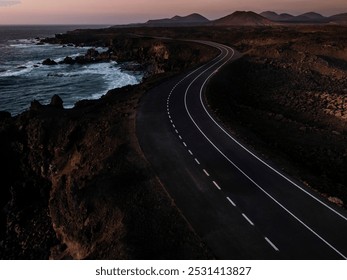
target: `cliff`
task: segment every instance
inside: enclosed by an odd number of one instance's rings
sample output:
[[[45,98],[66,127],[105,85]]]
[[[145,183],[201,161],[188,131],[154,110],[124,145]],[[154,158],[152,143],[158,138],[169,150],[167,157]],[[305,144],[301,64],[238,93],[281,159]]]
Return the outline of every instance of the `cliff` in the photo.
[[[101,100],[78,102],[73,109],[64,109],[62,101],[57,95],[53,97],[50,105],[42,105],[36,101],[32,102],[30,110],[16,117],[4,112],[0,114],[0,175],[2,179],[0,191],[1,224],[0,233],[0,259],[189,259],[212,258],[209,252],[181,215],[142,155],[135,134],[135,124],[136,108],[141,97],[153,84],[177,71],[192,67],[209,59],[215,55],[214,51],[197,45],[182,43],[167,43],[152,39],[130,38],[125,36],[120,39],[108,38],[110,54],[119,59],[136,60],[153,68],[151,74],[141,85],[109,91]]]
[[[65,34],[58,34],[53,38],[47,38],[42,42],[54,44],[73,44],[76,46],[81,46],[104,47],[108,49],[105,53],[100,53],[90,50],[86,55],[77,57],[74,61],[70,58],[66,58],[64,63],[91,63],[109,60],[114,60],[121,64],[134,61],[140,64],[140,69],[145,72],[145,77],[163,73],[174,73],[208,60],[209,58],[217,53],[214,49],[201,45],[185,42],[156,39],[149,37],[134,34],[138,32],[140,35],[143,29],[124,29],[108,28],[110,29],[92,30],[77,30],[69,32]]]

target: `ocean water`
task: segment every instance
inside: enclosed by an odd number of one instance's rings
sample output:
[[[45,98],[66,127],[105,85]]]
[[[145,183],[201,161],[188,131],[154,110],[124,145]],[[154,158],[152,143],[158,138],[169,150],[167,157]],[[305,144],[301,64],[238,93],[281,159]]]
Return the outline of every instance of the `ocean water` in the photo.
[[[121,71],[119,65],[115,62],[99,63],[84,65],[70,65],[60,64],[52,66],[41,65],[43,60],[50,58],[58,62],[62,60],[67,56],[73,57],[85,54],[88,47],[83,48],[70,46],[51,45],[47,44],[43,45],[37,45],[38,41],[36,38],[52,37],[54,34],[61,33],[78,28],[86,28],[86,26],[0,26],[0,111],[7,111],[14,115],[21,113],[29,107],[31,102],[35,99],[39,101],[43,104],[48,104],[51,98],[54,94],[58,94],[63,100],[65,109],[73,107],[76,102],[82,99],[95,99],[100,97],[111,89],[139,83],[142,79],[142,73],[133,73]],[[98,51],[103,51],[103,49],[98,49]]]

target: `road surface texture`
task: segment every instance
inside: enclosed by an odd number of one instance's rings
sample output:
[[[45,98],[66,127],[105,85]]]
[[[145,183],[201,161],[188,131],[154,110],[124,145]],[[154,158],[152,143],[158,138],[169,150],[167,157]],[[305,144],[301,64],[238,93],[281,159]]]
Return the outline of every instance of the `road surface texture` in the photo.
[[[347,223],[346,212],[325,200],[298,181],[282,173],[279,168],[267,163],[235,139],[210,115],[203,93],[208,80],[224,65],[231,62],[239,56],[232,48],[211,42],[200,42],[220,49],[220,55],[215,59],[195,70],[169,80],[149,91],[143,99],[137,117],[137,133],[142,150],[177,206],[197,233],[213,252],[218,259],[347,259]]]

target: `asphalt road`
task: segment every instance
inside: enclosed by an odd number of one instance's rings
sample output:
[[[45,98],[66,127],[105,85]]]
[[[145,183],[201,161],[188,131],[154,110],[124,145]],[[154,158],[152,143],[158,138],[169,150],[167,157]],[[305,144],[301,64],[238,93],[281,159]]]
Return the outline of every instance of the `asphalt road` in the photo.
[[[208,81],[221,67],[237,58],[238,54],[230,47],[210,42],[199,42],[217,47],[221,53],[216,59],[193,71],[171,79],[149,91],[142,100],[137,116],[137,133],[141,147],[146,157],[178,207],[197,233],[219,259],[347,259],[347,212],[340,209],[316,194],[298,181],[281,172],[280,168],[268,163],[235,139],[211,116],[204,98],[204,89]]]

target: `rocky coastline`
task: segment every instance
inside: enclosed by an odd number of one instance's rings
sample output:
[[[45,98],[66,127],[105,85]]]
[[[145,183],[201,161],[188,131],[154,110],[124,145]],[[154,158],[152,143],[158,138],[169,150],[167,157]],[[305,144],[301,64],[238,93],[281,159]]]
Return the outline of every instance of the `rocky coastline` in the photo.
[[[92,46],[85,54],[75,58],[67,57],[59,63],[66,64],[83,64],[104,62],[115,61],[120,64],[121,68],[126,71],[140,71],[144,73],[144,77],[150,77],[154,75],[166,73],[174,73],[178,72],[182,69],[186,69],[202,61],[206,61],[211,54],[217,52],[205,46],[196,46],[192,43],[180,41],[175,41],[156,39],[131,33],[127,30],[110,28],[96,31],[84,30],[77,30],[69,32],[65,34],[58,34],[53,38],[47,38],[40,41],[44,43],[66,45],[72,45],[78,47]],[[42,63],[48,65],[54,65],[58,63],[48,58]],[[107,51],[99,52],[94,48],[99,47],[107,48]]]
[[[205,259],[213,256],[186,222],[143,156],[136,139],[135,130],[136,109],[141,98],[150,87],[174,74],[205,62],[216,55],[213,49],[184,42],[166,42],[156,39],[130,37],[114,31],[107,41],[112,37],[113,57],[110,52],[100,54],[92,48],[82,58],[71,59],[66,58],[64,63],[94,63],[112,58],[125,63],[125,67],[129,72],[145,66],[148,75],[140,85],[111,90],[99,100],[81,100],[71,109],[65,109],[59,96],[53,96],[49,105],[43,105],[36,101],[32,102],[29,110],[15,117],[7,112],[0,112],[0,169],[2,181],[0,191],[0,259]],[[53,43],[76,44],[75,40],[60,41],[60,36]],[[85,43],[97,47],[106,45],[102,43],[90,44],[86,38]],[[46,60],[52,66],[54,61]]]
[[[2,180],[0,191],[0,259],[204,259],[213,257],[179,212],[141,153],[135,134],[136,107],[147,90],[170,76],[203,63],[215,56],[218,52],[205,46],[182,41],[154,39],[150,36],[210,40],[233,46],[243,53],[243,57],[222,70],[211,80],[207,93],[207,99],[211,109],[231,132],[269,160],[283,166],[284,171],[300,179],[335,204],[346,207],[347,199],[347,122],[346,117],[347,71],[346,26],[282,26],[278,27],[213,27],[121,29],[77,30],[46,39],[42,43],[93,47],[85,55],[78,58],[66,58],[63,63],[93,63],[112,59],[123,65],[125,71],[146,71],[143,84],[110,91],[99,100],[82,100],[71,109],[64,109],[61,99],[55,95],[48,106],[33,100],[30,110],[12,118],[8,112],[0,112],[0,169]],[[104,53],[95,52],[97,47],[108,48]],[[45,62],[54,65],[54,60]]]

